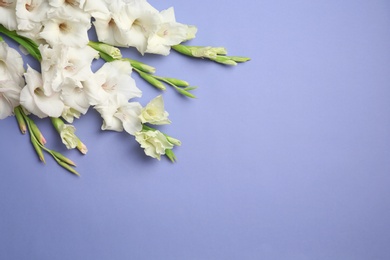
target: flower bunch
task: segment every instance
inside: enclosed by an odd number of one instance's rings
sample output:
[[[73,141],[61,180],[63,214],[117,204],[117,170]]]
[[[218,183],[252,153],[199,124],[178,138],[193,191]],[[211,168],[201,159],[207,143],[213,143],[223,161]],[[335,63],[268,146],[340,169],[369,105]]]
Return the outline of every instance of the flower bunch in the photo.
[[[191,98],[196,97],[190,92],[196,88],[189,85],[186,81],[174,78],[157,76],[154,68],[139,61],[123,57],[119,48],[134,47],[143,55],[146,53],[168,55],[172,49],[182,54],[198,58],[205,58],[227,65],[233,65],[250,59],[245,57],[227,56],[226,48],[218,47],[189,46],[181,44],[195,37],[197,30],[195,26],[183,24],[176,21],[173,7],[159,12],[145,0],[0,0],[0,33],[20,44],[23,49],[40,63],[39,71],[27,64],[25,69],[23,58],[19,52],[13,49],[0,36],[0,120],[14,114],[23,133],[29,132],[31,141],[41,161],[44,161],[43,151],[52,155],[59,165],[76,174],[73,162],[59,153],[45,147],[46,141],[29,114],[41,118],[49,118],[65,146],[69,149],[78,148],[84,155],[88,150],[75,133],[75,128],[70,124],[93,107],[103,118],[101,130],[124,131],[133,136],[143,149],[146,155],[159,159],[164,155],[174,162],[176,157],[172,150],[174,146],[182,145],[180,141],[161,132],[152,126],[171,123],[165,110],[162,95],[157,96],[144,107],[133,99],[142,97],[142,93],[131,76],[134,70],[143,79],[158,89],[165,90],[167,84],[181,94]],[[97,71],[93,71],[91,65],[99,57],[106,61]],[[90,41],[88,31],[94,25],[98,41]]]

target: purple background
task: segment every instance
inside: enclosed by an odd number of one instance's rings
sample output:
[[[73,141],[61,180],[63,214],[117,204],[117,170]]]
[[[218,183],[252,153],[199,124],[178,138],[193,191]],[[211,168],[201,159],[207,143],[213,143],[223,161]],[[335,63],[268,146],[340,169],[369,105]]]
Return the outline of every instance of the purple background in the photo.
[[[183,146],[175,150],[179,162],[172,164],[164,158],[161,162],[146,157],[131,136],[121,133],[100,131],[101,118],[93,109],[75,124],[78,133],[88,146],[89,154],[83,156],[60,145],[48,120],[37,121],[49,141],[48,146],[61,151],[76,161],[82,177],[77,178],[63,170],[47,155],[47,165],[39,163],[26,136],[21,136],[13,117],[0,121],[1,152],[0,213],[0,259],[259,259],[390,259],[390,159],[390,2],[386,0],[270,1],[206,1],[152,0],[151,4],[160,10],[174,5],[178,21],[199,26],[199,32],[191,45],[221,45],[228,48],[229,54],[249,56],[253,59],[248,63],[232,68],[200,60],[195,60],[173,53],[167,57],[151,56],[141,57],[131,50],[125,53],[156,67],[158,75],[178,77],[198,86],[196,101],[183,98],[170,89],[163,94],[173,125],[162,127],[164,131],[182,140]],[[160,93],[133,76],[144,91],[143,104]]]

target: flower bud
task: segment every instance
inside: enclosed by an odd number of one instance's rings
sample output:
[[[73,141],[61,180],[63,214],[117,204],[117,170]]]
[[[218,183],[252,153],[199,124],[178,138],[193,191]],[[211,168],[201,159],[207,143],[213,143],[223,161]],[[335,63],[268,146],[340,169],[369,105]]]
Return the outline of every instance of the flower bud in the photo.
[[[85,155],[88,151],[87,147],[86,146],[86,145],[79,140],[78,141],[77,148],[81,153]]]
[[[88,45],[96,50],[100,52],[102,52],[109,56],[113,59],[115,60],[117,59],[121,59],[122,57],[121,51],[118,48],[111,45],[105,43],[97,42],[90,41]]]
[[[57,159],[58,159],[63,162],[67,164],[72,166],[76,166],[76,164],[71,160],[60,153],[52,150],[50,150],[50,152],[52,155],[53,156]]]
[[[213,60],[217,62],[225,65],[229,65],[234,66],[238,64],[233,60],[229,58],[231,57],[225,56],[218,56],[215,58],[211,60]]]
[[[38,141],[32,137],[31,138],[30,137],[31,141],[31,142],[40,160],[41,161],[45,163],[44,155],[43,154],[42,149],[38,143]],[[31,132],[30,134],[32,134]]]
[[[143,71],[143,72],[152,74],[155,73],[156,69],[153,67],[141,62],[127,58],[125,58],[121,59],[130,62],[131,66],[136,69]]]
[[[177,139],[170,136],[166,136],[167,140],[172,144],[177,146],[181,146],[181,141]]]
[[[46,144],[46,140],[35,123],[30,118],[30,126],[32,133],[41,145],[45,145]]]
[[[21,134],[25,134],[27,130],[26,123],[24,119],[22,114],[21,114],[22,112],[20,111],[20,107],[15,107],[14,112],[16,118],[21,132],[23,133]]]
[[[176,86],[181,87],[185,87],[189,86],[189,83],[186,81],[174,78],[165,78],[163,79],[175,85]]]
[[[165,155],[172,161],[170,162],[175,162],[177,159],[174,153],[171,149],[166,149],[165,151]]]
[[[240,62],[246,62],[250,60],[250,59],[249,57],[233,56],[229,56],[230,59],[236,62],[242,63]]]
[[[52,123],[55,128],[60,135],[62,142],[66,145],[67,149],[72,149],[78,146],[79,139],[75,134],[75,127],[72,125],[66,124],[59,118],[51,118]]]
[[[141,71],[138,71],[139,75],[149,83],[155,87],[161,90],[165,90],[166,88],[164,84],[155,78],[154,79],[153,75],[148,74]]]

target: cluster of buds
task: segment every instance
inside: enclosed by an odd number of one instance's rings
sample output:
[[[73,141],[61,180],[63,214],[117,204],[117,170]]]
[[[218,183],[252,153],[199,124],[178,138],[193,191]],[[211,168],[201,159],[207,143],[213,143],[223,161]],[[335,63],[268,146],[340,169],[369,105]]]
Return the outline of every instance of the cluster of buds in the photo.
[[[238,63],[242,63],[251,60],[247,57],[235,56],[227,56],[227,52],[226,48],[222,47],[199,46],[189,46],[180,44],[172,46],[172,49],[180,53],[191,57],[198,58],[206,58],[221,64],[234,66]]]

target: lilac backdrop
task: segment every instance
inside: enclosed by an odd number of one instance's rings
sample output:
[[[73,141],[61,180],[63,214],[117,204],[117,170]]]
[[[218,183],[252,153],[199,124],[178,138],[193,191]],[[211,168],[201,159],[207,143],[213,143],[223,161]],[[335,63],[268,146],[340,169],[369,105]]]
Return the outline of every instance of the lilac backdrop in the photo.
[[[75,177],[60,168],[48,156],[46,165],[39,163],[26,136],[21,136],[13,117],[0,121],[1,163],[0,202],[0,259],[211,259],[341,259],[345,260],[390,259],[390,159],[390,2],[386,0],[266,1],[206,1],[152,0],[151,4],[161,10],[174,5],[178,21],[199,26],[199,31],[193,45],[224,45],[230,54],[251,56],[252,61],[233,68],[199,60],[193,60],[174,53],[166,57],[148,55],[143,58],[130,49],[126,54],[156,67],[159,75],[182,78],[199,87],[195,92],[198,98],[194,100],[183,98],[170,90],[163,94],[173,124],[162,128],[166,132],[182,140],[183,145],[175,150],[179,162],[173,164],[166,160],[157,161],[146,157],[133,139],[122,133],[100,131],[101,119],[93,110],[76,122],[77,132],[89,147],[87,156],[62,148],[48,120],[37,121],[49,142],[49,146],[63,152],[77,162],[82,178]],[[144,91],[143,104],[160,93],[133,76]]]

